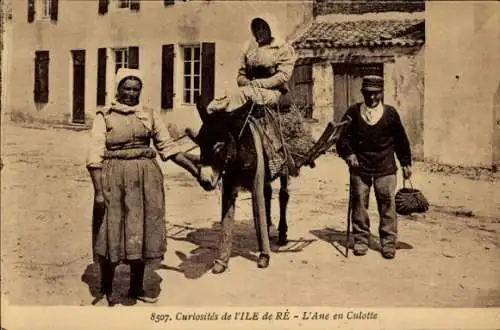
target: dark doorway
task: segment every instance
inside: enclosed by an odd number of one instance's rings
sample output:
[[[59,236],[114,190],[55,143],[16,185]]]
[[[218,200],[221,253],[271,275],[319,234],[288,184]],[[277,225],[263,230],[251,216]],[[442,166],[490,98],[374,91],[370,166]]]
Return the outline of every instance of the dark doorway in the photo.
[[[349,106],[355,103],[363,101],[362,95],[360,91],[362,83],[362,77],[366,75],[378,75],[383,77],[383,64],[379,63],[369,64],[357,64],[333,63],[334,81],[334,99],[333,120],[336,122],[340,121],[345,112]]]

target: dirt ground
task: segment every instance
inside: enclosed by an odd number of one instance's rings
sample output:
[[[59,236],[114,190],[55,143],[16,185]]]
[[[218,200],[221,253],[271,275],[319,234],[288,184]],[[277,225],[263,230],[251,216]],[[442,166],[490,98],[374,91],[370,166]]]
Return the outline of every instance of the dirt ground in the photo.
[[[236,214],[237,226],[234,249],[229,272],[215,276],[209,271],[216,251],[220,206],[217,192],[208,193],[202,190],[191,177],[172,164],[161,164],[165,174],[167,214],[169,232],[168,251],[163,265],[147,271],[147,289],[159,295],[159,305],[208,306],[272,306],[433,307],[473,307],[500,306],[500,186],[498,181],[475,181],[458,176],[447,176],[424,172],[416,165],[413,182],[431,201],[431,209],[427,214],[408,217],[399,217],[399,248],[395,260],[384,260],[376,250],[370,250],[365,257],[344,256],[343,242],[346,228],[347,188],[347,168],[336,155],[325,155],[319,159],[315,169],[304,168],[300,177],[292,180],[289,208],[289,246],[274,248],[269,269],[263,270],[256,267],[255,236],[251,224],[251,207],[248,193],[240,193]],[[2,158],[4,165],[1,174],[2,194],[1,234],[2,294],[11,305],[91,305],[98,285],[98,270],[91,259],[91,223],[92,185],[84,164],[88,133],[60,129],[28,128],[5,123],[2,134]],[[120,266],[115,286],[123,294],[128,286],[128,268]],[[372,232],[376,241],[378,224],[374,199],[371,204]],[[278,221],[277,186],[275,182],[273,204],[274,224]]]

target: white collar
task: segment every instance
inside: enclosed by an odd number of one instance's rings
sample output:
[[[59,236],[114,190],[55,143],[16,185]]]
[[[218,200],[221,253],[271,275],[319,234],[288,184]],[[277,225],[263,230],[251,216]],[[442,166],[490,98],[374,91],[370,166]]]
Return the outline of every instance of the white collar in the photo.
[[[383,106],[382,102],[379,102],[379,103],[376,107],[372,108],[368,107],[364,101],[361,106],[362,111],[367,112],[374,113],[378,112],[383,111]]]
[[[384,111],[384,107],[381,101],[376,107],[372,108],[367,107],[364,101],[361,105],[361,116],[365,122],[369,124],[370,125],[374,125],[380,120],[383,115]]]

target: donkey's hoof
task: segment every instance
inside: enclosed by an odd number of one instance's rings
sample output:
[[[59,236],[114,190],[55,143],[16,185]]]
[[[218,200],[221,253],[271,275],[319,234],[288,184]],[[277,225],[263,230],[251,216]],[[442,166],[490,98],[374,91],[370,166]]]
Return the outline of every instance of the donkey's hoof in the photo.
[[[222,262],[223,261],[216,260],[212,269],[212,273],[214,274],[218,274],[222,273],[226,271],[228,267],[226,263]]]
[[[284,246],[288,244],[288,240],[286,235],[282,236],[281,234],[278,238],[277,243],[278,246]]]
[[[270,260],[270,259],[269,255],[263,254],[262,253],[259,257],[257,262],[258,268],[267,268],[269,264]]]

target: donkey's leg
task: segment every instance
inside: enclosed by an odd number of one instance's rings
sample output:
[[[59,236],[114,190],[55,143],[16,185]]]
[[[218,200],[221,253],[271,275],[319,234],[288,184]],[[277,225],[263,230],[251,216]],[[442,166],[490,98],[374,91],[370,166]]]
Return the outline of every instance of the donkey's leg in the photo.
[[[279,235],[277,245],[285,245],[288,243],[287,234],[288,229],[286,216],[287,214],[287,207],[289,199],[288,184],[289,178],[287,174],[280,176],[280,187],[279,198],[280,216],[278,229]]]
[[[251,130],[256,153],[256,167],[252,191],[252,197],[253,213],[256,233],[259,244],[260,255],[258,261],[258,268],[265,268],[269,265],[270,253],[270,246],[267,223],[265,216],[265,200],[264,195],[265,177],[264,156],[261,138],[259,134],[251,123],[249,126]]]
[[[253,214],[254,222],[259,248],[260,255],[258,261],[258,268],[265,268],[268,266],[270,257],[270,245],[267,222],[265,218],[265,205],[263,184],[260,181],[264,178],[258,178],[263,175],[258,170],[255,174],[254,185],[252,191],[252,196]]]
[[[272,187],[270,182],[266,182],[264,188],[265,208],[267,227],[268,225],[268,232],[270,235],[270,230],[272,226],[271,208],[272,192]]]
[[[222,200],[222,209],[220,239],[218,257],[215,261],[212,271],[215,275],[224,272],[228,266],[228,265],[232,250],[232,235],[234,223],[235,203],[237,196],[237,192],[232,182],[227,183],[227,181],[223,179]]]

